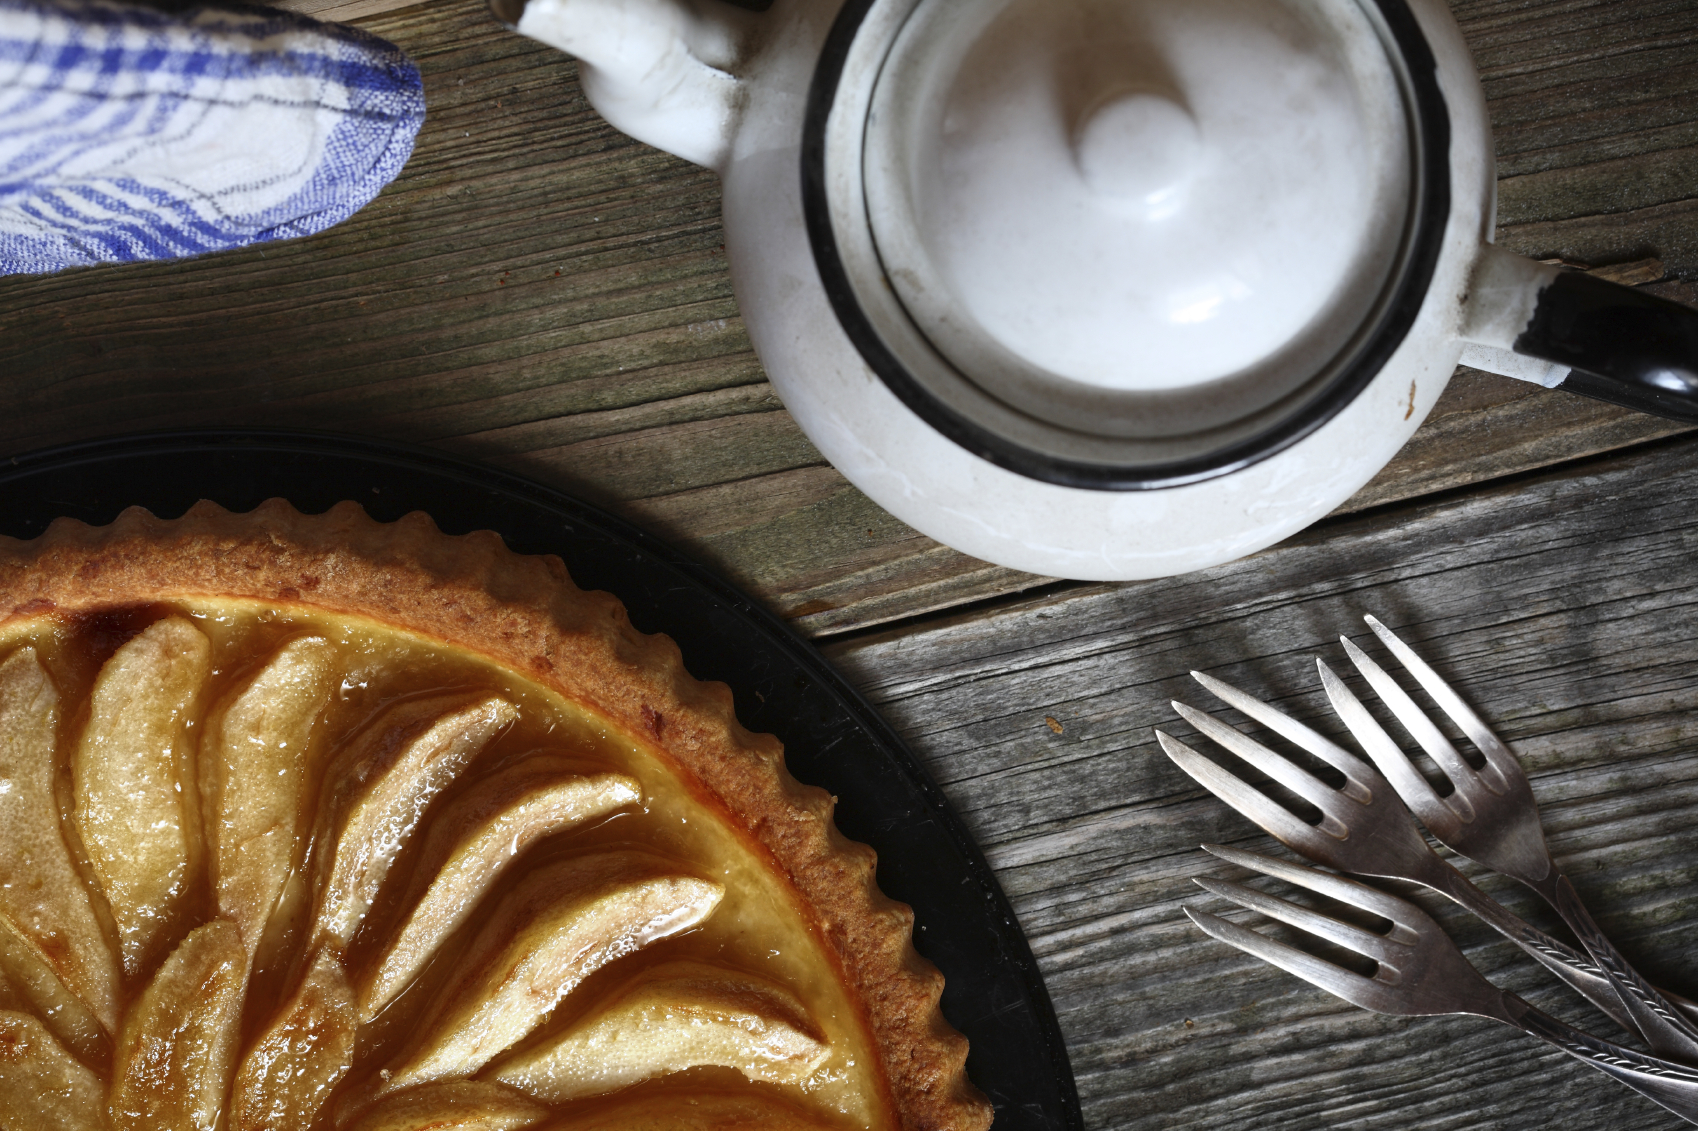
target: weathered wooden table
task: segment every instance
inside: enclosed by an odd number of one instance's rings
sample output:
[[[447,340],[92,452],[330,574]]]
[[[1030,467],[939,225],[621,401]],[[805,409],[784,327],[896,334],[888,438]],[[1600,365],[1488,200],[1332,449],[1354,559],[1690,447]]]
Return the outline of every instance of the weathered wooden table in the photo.
[[[612,132],[582,101],[571,60],[501,30],[477,0],[439,0],[388,12],[395,0],[302,0],[403,44],[424,71],[430,116],[410,166],[371,206],[317,237],[192,261],[0,279],[0,453],[140,429],[193,425],[292,425],[419,441],[500,464],[609,506],[712,563],[807,633],[902,728],[979,837],[1032,938],[1067,1036],[1090,1128],[1674,1127],[1667,1112],[1484,1020],[1392,1020],[1355,1011],[1203,937],[1183,919],[1182,901],[1220,908],[1188,879],[1231,872],[1195,850],[1205,840],[1271,850],[1269,841],[1185,779],[1156,749],[1153,726],[1189,737],[1166,700],[1213,706],[1184,673],[1206,668],[1335,733],[1308,656],[1372,611],[1403,630],[1514,744],[1529,769],[1553,848],[1621,948],[1664,985],[1698,996],[1698,506],[1698,440],[1672,424],[1464,369],[1399,459],[1328,521],[1247,561],[1164,582],[1081,586],[974,562],[915,533],[873,506],[823,462],[774,398],[744,334],[722,256],[715,178]],[[1698,303],[1698,0],[1453,0],[1491,97],[1500,164],[1500,242]],[[1488,975],[1560,1014],[1609,1031],[1512,949],[1456,915],[1442,919]],[[1481,883],[1540,925],[1554,918],[1504,881]]]

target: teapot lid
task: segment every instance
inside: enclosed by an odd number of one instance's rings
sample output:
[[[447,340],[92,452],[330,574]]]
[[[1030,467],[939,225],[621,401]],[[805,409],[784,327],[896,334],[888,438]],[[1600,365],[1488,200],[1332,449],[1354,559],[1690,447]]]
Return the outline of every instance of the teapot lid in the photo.
[[[1426,191],[1433,179],[1407,58],[1379,3],[1350,0],[873,0],[845,62],[823,154],[832,230],[857,316],[931,407],[1047,460],[1123,469],[1114,486],[1151,486],[1243,465],[1243,446],[1279,433],[1334,388],[1406,290],[1418,219],[1449,210]]]

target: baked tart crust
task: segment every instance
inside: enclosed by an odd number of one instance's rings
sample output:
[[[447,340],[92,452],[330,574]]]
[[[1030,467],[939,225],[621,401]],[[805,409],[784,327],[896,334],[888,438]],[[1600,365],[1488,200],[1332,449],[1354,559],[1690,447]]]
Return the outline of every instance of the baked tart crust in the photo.
[[[67,620],[170,601],[256,601],[277,609],[357,618],[472,653],[575,704],[666,765],[697,801],[715,811],[782,881],[860,1010],[880,1067],[873,1076],[883,1108],[907,1129],[985,1128],[991,1108],[964,1075],[967,1041],[947,1024],[938,1007],[943,978],[911,945],[912,912],[876,889],[874,852],[839,835],[831,820],[834,798],[789,776],[776,738],[748,732],[736,720],[729,688],[691,678],[670,638],[636,632],[615,597],[576,589],[559,558],[515,555],[491,531],[445,536],[422,512],[379,524],[351,501],[312,517],[275,498],[242,515],[203,501],[173,521],[131,507],[105,528],[61,518],[32,542],[0,538],[0,631],[9,641],[24,622]],[[13,1013],[0,1016],[0,1053],[46,1038]],[[87,1088],[73,1067],[49,1065],[39,1071],[68,1073]],[[760,1106],[759,1095],[726,1103]]]

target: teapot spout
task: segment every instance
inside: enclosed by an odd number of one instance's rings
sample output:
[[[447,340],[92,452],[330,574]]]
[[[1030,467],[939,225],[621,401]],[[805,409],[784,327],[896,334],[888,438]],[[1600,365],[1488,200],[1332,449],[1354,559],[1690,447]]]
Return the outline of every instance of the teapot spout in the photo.
[[[685,0],[489,0],[490,11],[510,28],[579,58],[582,86],[591,104],[611,124],[633,138],[720,172],[729,152],[743,98],[735,69],[752,36],[748,13],[708,0],[712,8]]]

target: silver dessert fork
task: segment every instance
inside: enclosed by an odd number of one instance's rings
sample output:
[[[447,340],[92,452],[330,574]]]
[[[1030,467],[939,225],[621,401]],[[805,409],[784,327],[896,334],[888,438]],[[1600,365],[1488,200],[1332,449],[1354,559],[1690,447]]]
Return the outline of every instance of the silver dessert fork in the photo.
[[[1344,787],[1337,790],[1281,755],[1206,714],[1175,700],[1174,709],[1198,730],[1320,810],[1322,823],[1313,827],[1220,766],[1159,729],[1155,732],[1166,754],[1193,779],[1290,848],[1321,864],[1356,874],[1408,880],[1434,889],[1480,917],[1598,1006],[1630,1032],[1639,1032],[1602,971],[1587,957],[1534,928],[1508,912],[1432,851],[1385,779],[1370,765],[1301,723],[1224,682],[1196,671],[1192,676],[1218,698],[1338,770],[1346,778]]]
[[[1549,852],[1530,785],[1515,755],[1428,665],[1377,619],[1365,617],[1371,629],[1482,754],[1485,764],[1479,771],[1469,764],[1416,704],[1383,669],[1347,638],[1340,637],[1349,657],[1394,716],[1442,770],[1455,791],[1441,798],[1399,747],[1329,667],[1319,662],[1323,685],[1335,710],[1398,794],[1441,843],[1464,856],[1530,887],[1550,904],[1579,939],[1611,983],[1636,1028],[1658,1054],[1698,1064],[1698,1027],[1629,964],[1600,930]]]
[[[1361,1008],[1392,1015],[1419,1016],[1466,1014],[1494,1019],[1547,1042],[1585,1064],[1612,1077],[1693,1123],[1698,1123],[1698,1070],[1629,1050],[1591,1036],[1541,1012],[1512,993],[1498,989],[1481,976],[1431,918],[1413,904],[1349,879],[1248,852],[1204,845],[1205,849],[1224,860],[1286,881],[1392,921],[1390,932],[1379,935],[1238,883],[1209,879],[1194,881],[1209,892],[1374,960],[1379,966],[1372,978],[1359,974],[1211,914],[1188,906],[1184,912],[1209,935],[1277,966]]]

